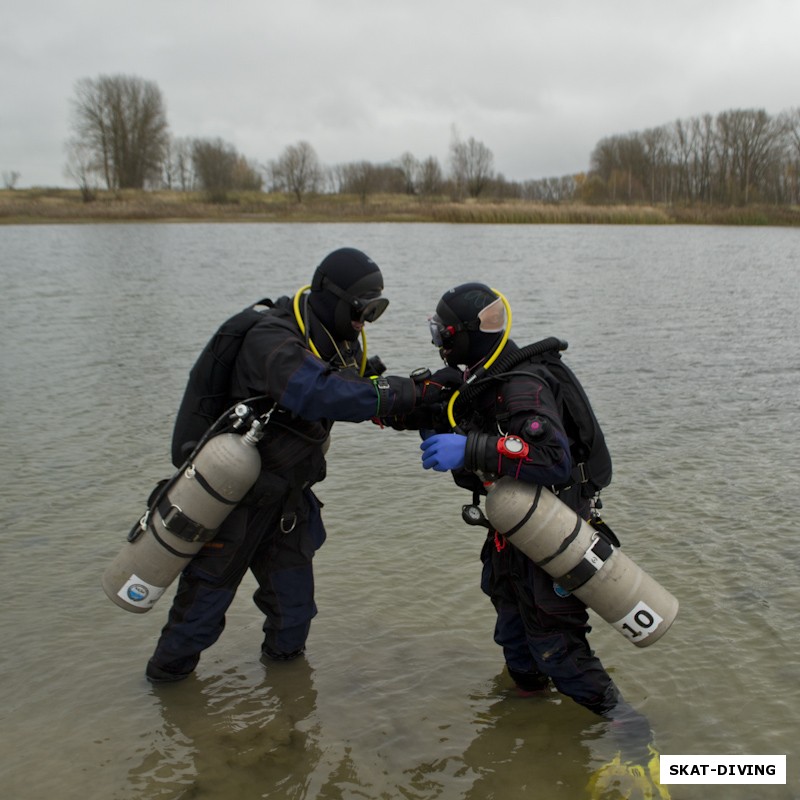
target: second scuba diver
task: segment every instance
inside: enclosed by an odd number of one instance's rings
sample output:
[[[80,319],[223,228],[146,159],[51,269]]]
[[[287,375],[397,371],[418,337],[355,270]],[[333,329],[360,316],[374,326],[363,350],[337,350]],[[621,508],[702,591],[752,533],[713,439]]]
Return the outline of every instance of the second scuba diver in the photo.
[[[448,384],[457,391],[451,399],[446,419],[426,409],[390,423],[395,428],[420,429],[423,468],[450,473],[457,484],[473,493],[473,506],[465,506],[465,519],[472,524],[485,524],[489,531],[481,552],[481,589],[490,597],[496,611],[494,639],[502,649],[508,673],[521,697],[544,693],[551,683],[559,692],[612,723],[615,739],[635,765],[627,770],[628,777],[654,781],[652,737],[648,720],[624,700],[620,691],[588,643],[589,619],[585,603],[560,587],[548,573],[493,529],[477,507],[488,483],[502,476],[547,487],[584,519],[590,519],[598,490],[610,482],[612,464],[598,427],[600,445],[594,454],[584,451],[581,464],[575,454],[580,452],[574,425],[566,425],[562,386],[538,358],[515,358],[520,349],[509,337],[510,309],[504,297],[483,283],[471,282],[450,289],[441,298],[429,322],[432,340],[451,372]],[[499,358],[512,366],[483,380],[487,366]],[[471,400],[457,404],[459,389]],[[649,763],[649,780],[639,765]],[[483,523],[467,518],[470,509]],[[666,790],[659,786],[660,797],[667,797]],[[602,769],[612,771],[615,761]],[[619,545],[609,528],[612,543]],[[603,777],[601,769],[592,781]]]
[[[433,381],[381,375],[379,360],[366,359],[364,325],[377,319],[387,307],[382,274],[376,263],[360,250],[344,247],[329,254],[316,269],[311,284],[290,297],[260,303],[256,317],[248,309],[248,329],[237,333],[242,342],[228,373],[222,370],[221,408],[245,402],[268,421],[258,448],[263,469],[251,490],[183,570],[167,621],[146,669],[146,677],[153,683],[180,681],[193,672],[203,651],[215,643],[224,629],[226,612],[248,567],[259,583],[252,599],[264,615],[262,661],[291,659],[303,654],[315,609],[312,558],[327,536],[320,515],[320,505],[310,487],[325,478],[325,452],[333,420],[356,422],[407,413],[443,398],[442,386]],[[229,329],[236,316],[213,338],[192,371],[173,435],[173,462],[179,467],[219,412],[207,415],[208,404],[220,387],[209,384],[207,372],[220,370],[224,360],[214,349],[228,347],[232,337]]]

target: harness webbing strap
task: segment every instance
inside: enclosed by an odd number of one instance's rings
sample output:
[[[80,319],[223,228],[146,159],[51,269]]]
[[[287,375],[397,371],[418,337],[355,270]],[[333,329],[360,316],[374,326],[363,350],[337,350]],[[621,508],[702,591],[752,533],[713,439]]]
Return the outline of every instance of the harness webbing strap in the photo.
[[[542,485],[537,485],[536,490],[536,494],[530,508],[528,510],[521,520],[508,531],[505,532],[505,536],[509,537],[515,533],[527,523],[537,509],[542,489]]]
[[[204,477],[200,472],[195,469],[194,473],[194,477],[207,493],[212,496],[216,500],[224,504],[233,506],[237,505],[239,501],[235,501],[224,497],[217,492]]]
[[[162,519],[162,523],[165,528],[179,538],[188,542],[205,542],[210,540],[216,535],[216,530],[209,530],[189,517],[177,506],[171,503],[166,495],[158,502],[158,511]],[[157,537],[165,547],[169,548],[161,539]]]
[[[158,543],[171,554],[180,558],[192,558],[195,554],[194,552],[190,553],[184,553],[177,550],[170,545],[159,535],[155,525],[151,523],[150,526],[150,530]]]
[[[567,548],[577,537],[580,531],[582,520],[578,515],[575,528],[573,530],[561,543],[558,549],[553,553],[551,555],[540,561],[536,562],[539,567],[543,566],[551,561],[564,552]]]

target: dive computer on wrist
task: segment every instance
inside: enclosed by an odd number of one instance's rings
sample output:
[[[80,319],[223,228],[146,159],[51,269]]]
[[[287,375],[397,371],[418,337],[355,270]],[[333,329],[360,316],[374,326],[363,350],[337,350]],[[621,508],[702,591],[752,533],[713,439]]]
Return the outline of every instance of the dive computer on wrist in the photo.
[[[497,444],[497,450],[500,455],[512,459],[520,459],[524,458],[528,455],[529,449],[528,443],[518,436],[514,435],[499,437]]]

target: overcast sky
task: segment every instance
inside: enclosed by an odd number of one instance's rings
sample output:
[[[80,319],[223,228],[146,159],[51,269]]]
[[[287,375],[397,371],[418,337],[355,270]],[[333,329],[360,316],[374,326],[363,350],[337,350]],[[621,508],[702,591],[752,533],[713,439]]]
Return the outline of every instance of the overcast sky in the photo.
[[[472,136],[493,151],[495,169],[511,181],[556,176],[587,170],[591,151],[600,139],[726,109],[764,108],[771,116],[800,105],[800,0],[449,0],[68,0],[3,0],[0,34],[0,171],[21,173],[17,186],[66,186],[64,144],[70,134],[70,108],[76,80],[123,73],[155,82],[162,92],[173,136],[220,137],[260,165],[279,156],[286,146],[306,139],[326,166],[362,160],[385,164],[407,151],[420,159],[435,155],[445,169],[454,129],[463,141]]]

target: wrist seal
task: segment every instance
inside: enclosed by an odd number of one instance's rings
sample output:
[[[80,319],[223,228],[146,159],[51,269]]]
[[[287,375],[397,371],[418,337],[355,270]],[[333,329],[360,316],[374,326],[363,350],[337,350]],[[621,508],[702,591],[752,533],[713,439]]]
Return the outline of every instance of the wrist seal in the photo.
[[[495,467],[487,464],[486,454],[487,446],[489,439],[493,437],[489,434],[478,432],[469,432],[467,435],[467,442],[465,448],[464,468],[470,472],[485,471]]]
[[[395,376],[372,377],[372,382],[378,395],[378,405],[376,416],[383,417],[403,416],[414,410],[416,403],[416,396],[415,385],[412,379]]]

